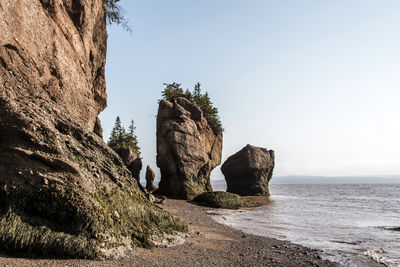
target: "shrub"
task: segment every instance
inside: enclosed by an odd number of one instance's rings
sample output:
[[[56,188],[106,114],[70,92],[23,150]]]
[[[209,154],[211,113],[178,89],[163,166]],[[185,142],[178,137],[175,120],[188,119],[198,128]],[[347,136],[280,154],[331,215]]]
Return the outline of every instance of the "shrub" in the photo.
[[[163,84],[167,87],[162,91],[162,98],[170,101],[171,100],[178,97],[183,97],[194,103],[199,106],[202,111],[205,118],[215,134],[219,134],[223,132],[222,124],[219,117],[218,110],[216,107],[214,107],[209,97],[208,92],[202,93],[201,90],[201,84],[199,83],[196,84],[193,91],[185,90],[182,89],[180,84],[173,82],[175,83],[169,84]]]

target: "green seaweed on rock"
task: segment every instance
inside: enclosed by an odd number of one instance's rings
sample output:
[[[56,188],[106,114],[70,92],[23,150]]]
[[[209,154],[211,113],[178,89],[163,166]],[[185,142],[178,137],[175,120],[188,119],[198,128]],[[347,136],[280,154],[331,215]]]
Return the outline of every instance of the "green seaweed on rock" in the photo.
[[[24,210],[9,207],[7,211],[2,204],[2,214],[0,222],[0,246],[4,251],[31,254],[41,256],[51,255],[62,257],[95,259],[101,257],[101,251],[109,250],[120,247],[131,247],[136,246],[150,248],[154,246],[152,239],[153,235],[162,236],[166,234],[174,234],[188,231],[187,225],[183,222],[159,208],[155,207],[137,192],[130,192],[122,190],[117,190],[111,194],[99,193],[92,195],[91,200],[92,204],[80,205],[81,200],[79,196],[57,194],[43,195],[35,199],[31,204],[20,202],[18,206],[24,206]],[[52,214],[51,210],[58,210]],[[48,201],[43,201],[46,197]]]
[[[192,201],[193,202],[209,207],[227,209],[231,209],[248,208],[255,207],[259,206],[259,204],[238,195],[226,192],[217,191],[215,192],[206,192],[195,197]]]

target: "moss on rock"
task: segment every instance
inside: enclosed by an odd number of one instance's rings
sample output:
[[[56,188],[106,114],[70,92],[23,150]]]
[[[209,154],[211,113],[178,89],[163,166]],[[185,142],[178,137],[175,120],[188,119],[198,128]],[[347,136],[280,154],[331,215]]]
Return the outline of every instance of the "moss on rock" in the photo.
[[[214,208],[231,209],[248,208],[260,206],[260,205],[252,201],[238,195],[231,193],[219,191],[214,192],[206,192],[195,197],[192,201],[193,202],[206,206]]]
[[[180,232],[187,232],[187,225],[183,222],[149,202],[140,190],[135,179],[131,175],[120,158],[95,134],[86,130],[66,117],[63,109],[50,101],[36,98],[22,98],[16,102],[0,97],[0,127],[4,130],[0,138],[0,249],[9,252],[33,254],[43,256],[51,256],[92,259],[120,255],[134,246],[152,247],[161,239]]]

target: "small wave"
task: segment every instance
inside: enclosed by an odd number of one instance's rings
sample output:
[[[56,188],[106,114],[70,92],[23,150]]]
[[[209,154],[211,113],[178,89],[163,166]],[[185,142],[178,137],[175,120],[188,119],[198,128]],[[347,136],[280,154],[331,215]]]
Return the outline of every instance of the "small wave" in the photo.
[[[331,240],[331,242],[342,244],[354,245],[358,245],[362,243],[361,241],[349,241],[335,240]]]
[[[380,226],[382,227],[377,227],[384,230],[395,231],[400,231],[400,226]]]
[[[364,252],[364,255],[366,255],[372,259],[377,262],[385,265],[391,267],[399,267],[400,265],[400,260],[393,259],[386,257],[383,254],[386,252],[381,248],[377,248],[379,249],[370,250],[366,250],[368,251]]]

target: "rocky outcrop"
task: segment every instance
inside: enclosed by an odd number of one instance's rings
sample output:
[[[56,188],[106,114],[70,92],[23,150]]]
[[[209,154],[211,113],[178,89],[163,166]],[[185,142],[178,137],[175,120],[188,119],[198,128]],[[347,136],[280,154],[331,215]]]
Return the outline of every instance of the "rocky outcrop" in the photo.
[[[106,105],[104,74],[106,39],[107,35],[102,0],[21,0],[17,1],[0,0],[0,219],[0,250],[58,256],[92,258],[116,256],[133,246],[148,247],[165,235],[187,230],[185,224],[152,204],[145,198],[119,156],[106,145],[100,137],[97,115]]]
[[[225,176],[227,187],[227,192],[243,195],[269,195],[268,184],[272,176],[275,162],[274,161],[274,151],[263,148],[248,145],[230,157],[222,165],[221,170]]]
[[[128,168],[131,172],[133,177],[137,179],[138,182],[140,182],[140,172],[142,168],[142,162],[140,158],[138,156],[129,166]]]
[[[227,192],[215,191],[217,192],[206,192],[199,195],[194,198],[192,202],[205,206],[215,208],[229,209],[233,209],[250,208],[260,206],[260,205],[253,201],[245,198],[238,195]]]
[[[138,181],[140,180],[140,172],[142,168],[142,162],[141,158],[130,148],[126,148],[128,149],[121,149],[116,152],[120,155],[120,156],[131,173],[134,178]]]
[[[157,165],[160,169],[161,173],[161,179],[157,193],[174,198],[190,199],[201,193],[212,190],[210,183],[210,174],[213,169],[220,164],[221,160],[222,144],[222,132],[216,135],[210,127],[204,117],[200,108],[184,98],[176,98],[171,101],[164,100],[160,100],[157,118]]]
[[[94,130],[98,114],[106,107],[105,70],[106,41],[107,37],[106,26],[102,0],[0,0],[0,90],[8,97],[14,99],[24,96],[35,96],[53,100],[56,103],[65,108],[69,115],[85,129],[90,131]]]
[[[145,175],[146,183],[146,187],[147,191],[151,192],[157,189],[157,187],[153,184],[155,179],[155,174],[154,172],[149,165],[147,165],[146,172],[146,177]]]
[[[139,189],[144,192],[144,188],[143,187],[140,183],[140,172],[142,168],[142,162],[140,157],[130,148],[125,148],[127,149],[120,149],[116,151],[117,153],[121,158],[125,164],[125,165],[131,173],[132,177],[136,179]]]

